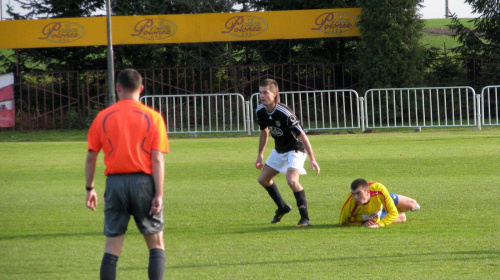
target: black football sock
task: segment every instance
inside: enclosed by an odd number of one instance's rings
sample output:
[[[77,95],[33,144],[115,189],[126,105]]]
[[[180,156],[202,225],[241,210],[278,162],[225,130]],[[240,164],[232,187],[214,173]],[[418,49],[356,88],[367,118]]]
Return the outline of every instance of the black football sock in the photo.
[[[285,202],[282,197],[275,183],[273,181],[273,183],[271,186],[265,187],[266,190],[270,196],[279,208],[283,208],[285,206]]]
[[[159,280],[163,279],[164,274],[165,270],[165,254],[164,250],[159,248],[155,248],[150,250],[149,262],[148,271],[148,275],[150,280]]]
[[[102,259],[102,261],[100,271],[100,279],[103,280],[115,280],[116,278],[116,270],[118,258],[119,257],[108,253],[105,253]]]
[[[294,195],[296,199],[297,205],[298,208],[302,219],[306,219],[309,220],[307,204],[307,202],[304,189],[303,191],[295,192],[294,191]]]

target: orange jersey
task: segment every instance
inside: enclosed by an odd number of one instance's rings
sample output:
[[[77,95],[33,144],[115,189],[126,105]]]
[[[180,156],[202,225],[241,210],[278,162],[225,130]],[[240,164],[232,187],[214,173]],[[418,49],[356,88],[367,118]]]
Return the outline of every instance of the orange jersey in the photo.
[[[113,174],[142,172],[148,174],[152,174],[152,167],[151,154],[153,149],[165,153],[169,153],[169,146],[167,132],[164,120],[159,113],[137,101],[133,100],[121,100],[100,112],[93,121],[88,134],[88,149],[94,151],[98,152],[102,149],[104,153],[104,162],[106,166],[105,175]]]
[[[339,221],[339,224],[344,225],[359,225],[373,217],[376,217],[377,223],[381,226],[387,226],[397,219],[398,215],[398,211],[393,200],[385,186],[377,182],[369,182],[370,196],[369,202],[364,205],[357,205],[356,202],[351,193],[347,196],[342,205]],[[380,218],[383,209],[386,211],[387,215],[381,219]]]

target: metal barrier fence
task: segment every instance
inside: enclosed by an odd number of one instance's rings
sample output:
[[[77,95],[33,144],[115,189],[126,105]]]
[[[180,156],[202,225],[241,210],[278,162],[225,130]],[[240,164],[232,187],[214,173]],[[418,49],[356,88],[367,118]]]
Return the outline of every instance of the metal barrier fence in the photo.
[[[428,127],[463,126],[477,126],[479,117],[479,107],[474,89],[470,87],[431,87],[427,88],[406,88],[372,89],[366,91],[365,95],[361,102],[364,108],[364,125],[368,128]]]
[[[298,91],[280,92],[280,102],[284,103],[294,111],[305,130],[322,130],[345,129],[355,129],[360,128],[360,110],[359,97],[357,91],[345,89],[347,90],[304,91]],[[260,130],[257,123],[255,122],[254,113],[259,103],[259,93],[254,93],[250,99],[250,103],[251,127],[254,132]]]
[[[500,105],[499,107],[500,99],[500,85],[496,85],[494,86],[488,86],[483,88],[481,94],[481,124],[487,126],[500,125],[499,117],[500,111]]]
[[[355,90],[293,91],[280,93],[280,101],[288,105],[296,114],[305,130],[361,129],[362,131],[371,128],[440,127],[477,126],[480,130],[482,125],[500,125],[499,107],[500,97],[500,86],[488,86],[483,89],[480,96],[470,87],[395,88],[366,90],[364,97],[360,97]],[[242,95],[237,93],[217,94],[157,95],[143,96],[140,101],[162,113],[168,125],[169,133],[239,132],[259,132],[259,127],[254,118],[255,110],[259,103],[259,93],[254,93],[247,102]]]
[[[226,94],[199,94],[177,95],[153,95],[141,97],[141,102],[160,112],[164,116],[168,129],[168,133],[194,133],[217,132],[247,132],[247,118],[244,98],[241,94],[235,93],[228,93]]]

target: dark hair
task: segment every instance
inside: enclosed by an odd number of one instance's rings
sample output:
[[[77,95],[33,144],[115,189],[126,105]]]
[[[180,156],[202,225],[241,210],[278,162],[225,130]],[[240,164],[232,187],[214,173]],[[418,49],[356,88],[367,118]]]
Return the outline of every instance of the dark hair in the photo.
[[[127,90],[132,91],[139,89],[142,83],[142,78],[140,74],[134,69],[125,69],[120,72],[117,77],[117,84],[120,84],[123,88]]]
[[[366,187],[370,186],[369,185],[368,183],[365,179],[359,178],[355,180],[351,183],[351,190],[354,190],[361,186]]]
[[[261,87],[274,87],[275,91],[278,92],[277,96],[276,94],[275,102],[278,103],[280,102],[279,93],[279,88],[277,82],[275,80],[271,79],[264,79],[260,84]]]

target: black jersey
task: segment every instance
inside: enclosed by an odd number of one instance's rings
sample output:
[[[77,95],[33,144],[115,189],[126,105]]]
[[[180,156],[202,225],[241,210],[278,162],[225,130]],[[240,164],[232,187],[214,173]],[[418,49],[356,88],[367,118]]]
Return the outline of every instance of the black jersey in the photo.
[[[305,152],[304,144],[296,137],[304,131],[292,110],[284,104],[278,103],[272,113],[267,112],[264,105],[259,105],[256,110],[256,117],[261,130],[268,128],[271,135],[275,141],[275,150],[279,153],[284,153],[293,150],[298,150]]]

